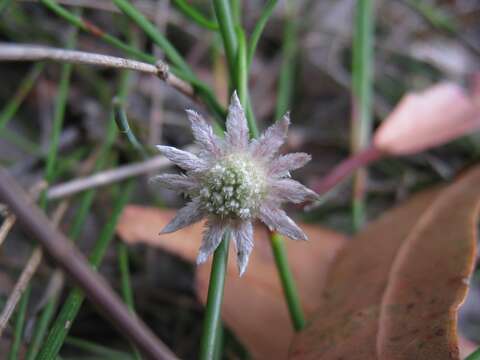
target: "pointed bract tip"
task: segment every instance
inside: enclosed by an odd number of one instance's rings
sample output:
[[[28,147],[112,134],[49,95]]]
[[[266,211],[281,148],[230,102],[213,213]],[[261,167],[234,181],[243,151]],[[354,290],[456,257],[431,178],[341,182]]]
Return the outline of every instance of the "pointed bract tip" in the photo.
[[[239,263],[238,266],[239,277],[242,277],[244,274],[247,268],[248,263],[248,259],[247,261],[244,262],[246,263]]]
[[[284,122],[286,122],[286,125],[290,125],[291,120],[290,119],[290,111],[287,111],[283,116],[281,121]]]
[[[239,105],[240,101],[237,93],[237,90],[234,90],[231,96],[230,102],[231,104],[236,103],[238,103]]]
[[[229,111],[233,111],[231,110],[243,112],[244,111],[236,90],[234,90],[231,97],[229,107]]]
[[[166,149],[164,148],[168,148],[167,146],[161,145],[157,145],[155,146],[159,152],[164,153],[162,152]]]
[[[166,234],[171,233],[167,227],[167,225],[165,228],[160,231],[158,235],[162,235]]]
[[[307,241],[309,240],[307,235],[306,234],[302,232],[302,234],[295,240]]]
[[[185,110],[190,121],[193,121],[199,119],[201,116],[198,112],[192,109],[187,109]]]

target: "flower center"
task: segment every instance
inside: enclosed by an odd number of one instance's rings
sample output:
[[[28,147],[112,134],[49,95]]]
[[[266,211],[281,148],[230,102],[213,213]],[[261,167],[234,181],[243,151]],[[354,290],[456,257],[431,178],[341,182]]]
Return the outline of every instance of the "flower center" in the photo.
[[[209,212],[224,217],[239,217],[243,219],[248,219],[259,205],[263,198],[264,192],[265,176],[261,168],[256,164],[244,156],[240,156],[238,155],[232,155],[221,160],[210,169],[205,176],[203,186],[200,192],[200,196],[204,206]]]

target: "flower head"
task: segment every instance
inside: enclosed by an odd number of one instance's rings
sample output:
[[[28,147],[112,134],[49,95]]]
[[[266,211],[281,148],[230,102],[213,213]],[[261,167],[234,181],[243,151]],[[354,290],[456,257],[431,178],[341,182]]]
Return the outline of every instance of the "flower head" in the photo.
[[[265,131],[261,137],[250,142],[246,118],[236,93],[233,93],[228,111],[225,138],[221,139],[214,134],[210,125],[197,113],[191,110],[187,110],[195,140],[200,148],[199,156],[168,146],[158,146],[159,151],[174,163],[185,171],[185,174],[161,174],[153,179],[166,187],[187,194],[191,200],[187,205],[180,209],[174,219],[161,232],[169,233],[207,218],[206,228],[196,263],[204,263],[220,243],[225,232],[229,231],[234,240],[237,252],[237,261],[240,275],[244,274],[253,245],[253,221],[257,218],[266,224],[269,228],[296,240],[307,240],[306,235],[280,207],[285,202],[299,203],[316,198],[316,193],[294,180],[290,179],[290,172],[303,166],[312,158],[303,152],[277,156],[277,152],[285,140],[290,121],[288,114]]]

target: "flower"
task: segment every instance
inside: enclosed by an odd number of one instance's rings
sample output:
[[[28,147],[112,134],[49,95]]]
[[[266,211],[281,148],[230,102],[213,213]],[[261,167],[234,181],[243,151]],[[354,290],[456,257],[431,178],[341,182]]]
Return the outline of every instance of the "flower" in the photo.
[[[186,174],[162,174],[151,179],[166,187],[184,193],[190,197],[191,201],[178,211],[176,217],[162,230],[161,234],[170,233],[206,218],[206,227],[196,264],[204,263],[221,242],[224,234],[229,231],[234,240],[237,253],[237,262],[240,275],[244,274],[253,245],[253,222],[257,217],[271,229],[296,240],[306,240],[307,236],[280,207],[283,202],[299,203],[317,198],[316,193],[294,180],[290,179],[290,171],[303,167],[312,157],[305,153],[294,153],[276,156],[286,137],[290,121],[288,113],[280,120],[267,129],[263,135],[249,142],[249,133],[244,112],[235,91],[228,110],[225,138],[221,139],[214,134],[211,126],[195,111],[187,110],[195,141],[200,148],[198,156],[169,146],[157,146],[158,150],[171,161],[184,170]]]

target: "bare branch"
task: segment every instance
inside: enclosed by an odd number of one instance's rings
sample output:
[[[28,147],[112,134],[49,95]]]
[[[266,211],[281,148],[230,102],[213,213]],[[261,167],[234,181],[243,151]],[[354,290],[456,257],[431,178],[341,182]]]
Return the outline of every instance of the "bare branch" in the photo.
[[[14,214],[10,214],[7,207],[5,207],[5,219],[0,228],[0,246],[2,245],[16,221],[16,218]],[[29,189],[29,193],[32,199],[37,199],[40,193],[47,188],[47,184],[43,179],[33,184],[33,186]],[[1,213],[1,208],[0,211]],[[1,337],[1,332],[0,335]]]
[[[6,303],[0,315],[0,338],[7,325],[9,320],[21,297],[39,266],[43,257],[43,251],[40,247],[36,247],[33,251],[26,264]],[[67,209],[66,202],[62,202],[57,207],[52,217],[52,222],[54,226],[58,226]],[[15,217],[13,214],[14,220],[15,223]]]
[[[27,194],[15,181],[4,168],[0,166],[0,200],[6,203],[17,217],[17,221],[35,238],[41,243],[44,249],[83,291],[99,310],[101,314],[109,318],[122,334],[129,339],[143,352],[151,359],[176,359],[175,355],[162,343],[140,319],[132,314],[122,301],[108,285],[104,278],[92,269],[84,255],[75,247],[67,237],[53,227],[50,222],[36,205],[30,204]]]
[[[2,245],[5,239],[15,223],[16,219],[15,215],[9,213],[3,222],[1,227],[0,228],[0,246]]]
[[[193,87],[188,83],[177,77],[169,71],[168,65],[162,62],[158,62],[154,65],[134,60],[100,54],[86,52],[73,50],[66,50],[35,45],[23,44],[0,43],[0,61],[35,61],[48,60],[79,64],[86,64],[105,67],[133,70],[158,76],[162,80],[188,97],[194,98],[195,93]]]
[[[149,173],[153,171],[171,166],[171,162],[162,155],[159,155],[143,162],[131,164],[105,171],[86,177],[77,179],[61,184],[53,186],[47,190],[47,198],[51,200],[73,195],[84,190],[102,186],[117,182],[133,177]],[[195,147],[188,147],[184,150],[190,151]]]

